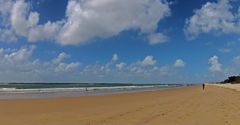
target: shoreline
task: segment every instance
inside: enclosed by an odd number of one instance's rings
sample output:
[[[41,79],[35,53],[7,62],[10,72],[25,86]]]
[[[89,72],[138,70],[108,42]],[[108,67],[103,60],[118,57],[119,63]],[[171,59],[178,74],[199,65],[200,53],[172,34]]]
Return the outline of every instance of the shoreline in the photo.
[[[97,96],[112,95],[117,94],[134,93],[138,93],[150,91],[161,91],[161,90],[177,88],[185,87],[187,86],[151,86],[139,87],[129,86],[127,87],[94,87],[90,88],[90,86],[86,91],[86,88],[69,88],[41,89],[26,89],[10,91],[1,91],[0,94],[0,100],[4,100],[25,99],[46,99],[51,98],[49,99],[56,98],[65,98],[72,97],[91,96]]]
[[[179,88],[166,89],[158,91],[150,91],[131,93],[115,94],[99,96],[85,96],[61,98],[34,99],[20,100],[16,99],[10,100],[0,100],[0,120],[2,125],[17,125],[21,124],[28,125],[85,125],[227,125],[225,124],[233,125],[239,125],[240,121],[239,117],[240,113],[240,92],[211,85],[207,85],[205,90],[203,92],[201,84],[196,86],[192,86]]]

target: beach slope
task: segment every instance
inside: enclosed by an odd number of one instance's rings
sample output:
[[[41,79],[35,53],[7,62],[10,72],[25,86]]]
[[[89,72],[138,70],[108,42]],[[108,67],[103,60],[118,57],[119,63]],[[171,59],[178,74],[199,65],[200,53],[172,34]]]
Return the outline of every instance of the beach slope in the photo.
[[[100,96],[78,97],[69,98],[47,99],[23,100],[0,100],[0,124],[3,125],[228,125],[240,125],[240,92],[216,86],[206,86],[205,91],[202,91],[201,86],[193,86],[191,87],[179,88],[148,92],[129,93]]]

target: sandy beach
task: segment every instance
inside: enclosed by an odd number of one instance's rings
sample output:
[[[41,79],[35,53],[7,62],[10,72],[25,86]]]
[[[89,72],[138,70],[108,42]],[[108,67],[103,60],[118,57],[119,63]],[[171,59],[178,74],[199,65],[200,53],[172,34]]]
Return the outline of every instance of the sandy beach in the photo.
[[[208,84],[211,85],[218,86],[224,88],[232,89],[238,91],[240,91],[240,84],[239,83],[237,84],[232,84],[229,83],[225,84]]]
[[[50,99],[8,100],[0,100],[0,124],[3,125],[229,125],[240,125],[240,92],[216,86],[211,86],[207,85],[205,91],[202,91],[201,86],[196,86],[163,90],[159,91],[143,92],[120,94],[97,96],[89,96],[65,98]]]

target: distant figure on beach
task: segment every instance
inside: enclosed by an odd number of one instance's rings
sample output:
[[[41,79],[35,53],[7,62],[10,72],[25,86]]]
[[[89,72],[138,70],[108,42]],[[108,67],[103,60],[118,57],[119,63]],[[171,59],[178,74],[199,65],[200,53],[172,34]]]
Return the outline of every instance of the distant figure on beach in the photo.
[[[203,82],[202,87],[203,91],[205,88],[205,84]]]

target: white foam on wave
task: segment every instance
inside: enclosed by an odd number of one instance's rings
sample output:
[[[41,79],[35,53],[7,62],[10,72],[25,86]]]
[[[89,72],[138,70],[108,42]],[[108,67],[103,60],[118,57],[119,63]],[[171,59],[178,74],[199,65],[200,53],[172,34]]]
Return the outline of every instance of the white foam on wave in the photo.
[[[122,86],[102,87],[92,87],[64,88],[46,88],[30,89],[26,89],[6,88],[0,88],[0,99],[29,99],[48,98],[52,98],[67,97],[86,96],[98,96],[111,94],[124,93],[140,92],[145,91],[150,91],[161,90],[167,88],[177,87],[178,86],[166,85],[150,85],[142,86],[138,85],[134,86],[135,85],[131,86]]]
[[[8,88],[0,88],[0,93],[43,93],[60,92],[76,92],[93,91],[104,90],[108,91],[121,90],[132,90],[137,89],[152,88],[156,86],[115,86],[113,87],[87,87],[71,88],[47,88],[31,89],[24,89]]]

